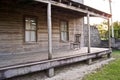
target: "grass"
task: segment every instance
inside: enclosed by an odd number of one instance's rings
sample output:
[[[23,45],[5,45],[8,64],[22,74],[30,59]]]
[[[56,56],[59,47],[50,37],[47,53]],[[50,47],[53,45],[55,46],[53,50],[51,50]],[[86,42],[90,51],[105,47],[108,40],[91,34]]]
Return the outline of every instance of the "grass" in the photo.
[[[86,76],[83,80],[120,80],[120,49],[119,51],[117,50],[113,50],[113,52],[112,56],[115,58],[117,58],[109,64],[105,66],[101,69],[95,73],[90,74]]]

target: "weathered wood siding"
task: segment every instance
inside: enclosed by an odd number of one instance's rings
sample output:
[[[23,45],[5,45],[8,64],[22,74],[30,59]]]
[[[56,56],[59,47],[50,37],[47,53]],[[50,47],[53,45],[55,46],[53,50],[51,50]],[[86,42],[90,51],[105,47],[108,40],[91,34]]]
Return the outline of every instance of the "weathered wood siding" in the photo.
[[[80,3],[83,3],[85,1],[83,0],[72,0],[72,1]]]
[[[47,5],[45,4],[39,3],[35,3],[31,5],[17,6],[12,2],[12,4],[6,2],[1,4],[0,5],[0,52],[1,54],[5,53],[14,54],[23,52],[36,51],[42,51],[47,50],[48,42],[47,25],[47,10],[46,12]],[[79,14],[76,12],[71,11],[63,9],[56,7],[52,7],[52,29],[53,45],[53,49],[64,48],[62,47],[66,48],[70,46],[70,41],[74,41],[74,34],[83,32],[82,31],[83,25],[83,17]],[[28,44],[24,42],[24,16],[36,16],[38,21],[37,36],[37,42],[35,43]],[[65,20],[69,22],[69,41],[65,43],[61,42],[60,39],[60,24],[59,24],[61,20]]]

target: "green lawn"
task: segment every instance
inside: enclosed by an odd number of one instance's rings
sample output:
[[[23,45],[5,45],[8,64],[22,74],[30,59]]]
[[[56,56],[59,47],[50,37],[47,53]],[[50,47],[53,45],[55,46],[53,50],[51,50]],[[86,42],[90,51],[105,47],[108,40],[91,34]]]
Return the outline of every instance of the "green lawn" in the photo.
[[[105,66],[96,73],[93,73],[86,76],[83,80],[120,80],[120,50],[118,51],[119,50],[114,50],[112,56],[116,58],[117,59],[113,61],[109,64]]]

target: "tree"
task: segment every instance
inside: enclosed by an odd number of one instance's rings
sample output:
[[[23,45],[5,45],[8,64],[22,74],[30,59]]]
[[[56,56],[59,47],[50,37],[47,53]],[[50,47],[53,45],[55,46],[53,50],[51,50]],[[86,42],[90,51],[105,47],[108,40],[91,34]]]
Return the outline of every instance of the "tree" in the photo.
[[[107,40],[108,38],[108,25],[106,21],[104,21],[101,23],[96,25],[95,23],[96,27],[97,27],[101,37],[101,40]],[[116,39],[120,39],[120,22],[118,21],[117,21],[112,24],[114,28],[114,36]],[[112,30],[111,29],[111,31],[112,31]],[[112,33],[111,34],[112,36]]]
[[[103,22],[97,25],[96,27],[97,27],[100,34],[101,40],[107,40],[108,38],[108,26],[106,21],[103,21]]]
[[[116,39],[120,38],[120,22],[117,21],[113,23],[114,31],[114,35]]]

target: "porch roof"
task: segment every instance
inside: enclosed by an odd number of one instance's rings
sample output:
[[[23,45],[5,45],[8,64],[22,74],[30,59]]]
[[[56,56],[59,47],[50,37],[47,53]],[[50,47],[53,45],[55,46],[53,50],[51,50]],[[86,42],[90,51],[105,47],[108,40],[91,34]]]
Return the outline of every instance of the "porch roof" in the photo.
[[[84,14],[84,16],[87,16],[87,13],[91,14],[90,15],[90,16],[97,17],[101,17],[107,19],[111,17],[113,15],[110,14],[96,9],[88,6],[81,3],[75,2],[72,0],[34,0],[36,1],[46,3],[50,3],[54,6],[60,7],[71,10],[79,12]]]

